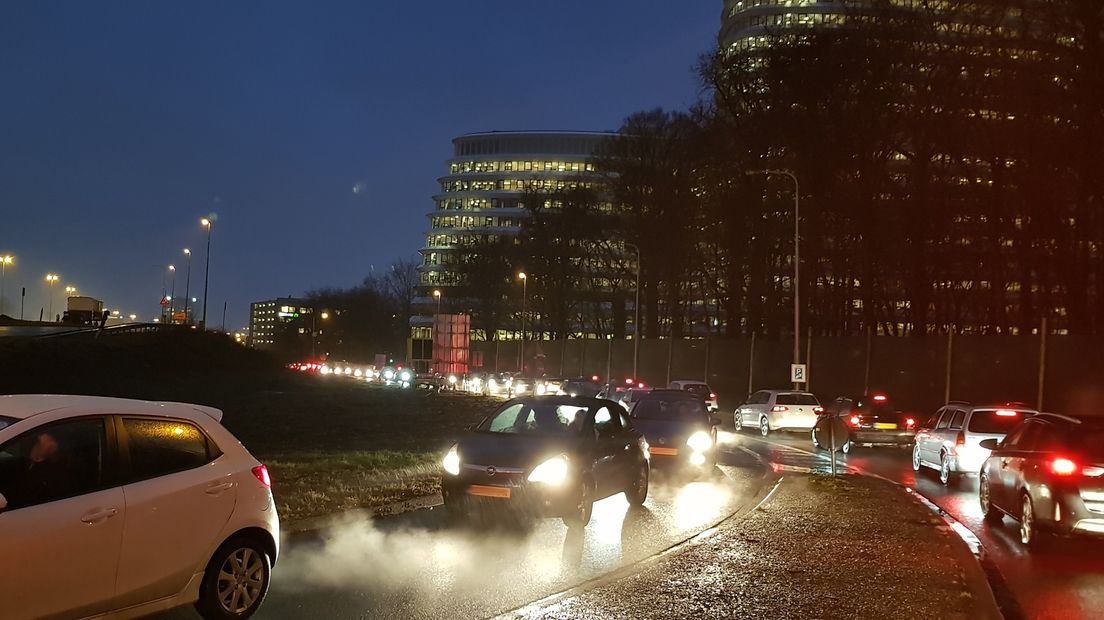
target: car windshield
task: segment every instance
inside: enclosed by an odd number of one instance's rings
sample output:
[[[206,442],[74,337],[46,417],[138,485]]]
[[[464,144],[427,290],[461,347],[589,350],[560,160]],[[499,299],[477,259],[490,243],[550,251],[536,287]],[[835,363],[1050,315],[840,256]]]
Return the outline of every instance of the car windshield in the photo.
[[[786,393],[777,395],[776,403],[780,405],[813,406],[819,405],[818,401],[814,395],[805,393]]]
[[[1027,417],[1034,414],[1027,412],[1008,410],[980,410],[974,412],[969,423],[968,430],[973,433],[1006,435]]]
[[[1079,453],[1089,458],[1096,460],[1100,460],[1104,459],[1104,427],[1096,427],[1079,430],[1073,438],[1073,448]]]
[[[705,399],[709,398],[712,393],[712,391],[708,385],[704,384],[688,384],[685,388],[686,391],[699,397]]]
[[[17,420],[13,418],[8,417],[0,416],[0,429],[5,428],[15,423]]]
[[[666,398],[662,397],[650,397],[639,401],[635,406],[632,413],[632,417],[643,420],[661,420],[691,422],[703,421],[708,417],[703,404],[700,400],[683,397]]]
[[[579,434],[586,419],[587,408],[574,405],[549,403],[517,403],[508,407],[481,423],[477,430],[483,432],[506,434],[545,435],[564,435]]]

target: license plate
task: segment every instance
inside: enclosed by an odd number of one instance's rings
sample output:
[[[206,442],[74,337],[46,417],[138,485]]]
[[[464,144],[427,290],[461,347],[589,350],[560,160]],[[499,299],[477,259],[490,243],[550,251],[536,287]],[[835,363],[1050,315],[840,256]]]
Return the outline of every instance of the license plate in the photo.
[[[658,447],[650,447],[649,449],[650,453],[654,455],[671,456],[678,456],[678,450],[674,448]]]
[[[875,429],[884,430],[896,430],[898,427],[898,425],[894,423],[875,423],[874,426]]]
[[[467,493],[474,496],[497,498],[502,498],[507,499],[511,497],[511,489],[508,487],[474,485],[468,488]]]

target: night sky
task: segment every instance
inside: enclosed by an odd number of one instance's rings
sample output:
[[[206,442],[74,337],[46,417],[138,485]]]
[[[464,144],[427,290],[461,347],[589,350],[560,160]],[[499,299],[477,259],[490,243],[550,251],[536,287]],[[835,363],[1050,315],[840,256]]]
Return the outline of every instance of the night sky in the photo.
[[[684,108],[695,101],[701,91],[692,65],[715,44],[722,2],[560,0],[556,2],[71,2],[11,2],[0,6],[0,249],[17,257],[6,278],[7,315],[19,316],[19,287],[27,286],[26,317],[34,319],[45,304],[45,273],[60,273],[55,314],[63,310],[64,286],[71,285],[119,310],[149,319],[156,317],[167,263],[178,265],[177,298],[184,297],[184,247],[193,248],[191,295],[202,296],[204,234],[198,218],[215,212],[208,323],[220,324],[223,301],[229,301],[228,328],[244,327],[250,301],[304,292],[322,286],[350,286],[396,259],[416,257],[454,136],[475,131],[523,129],[615,130],[631,112],[657,107]]]

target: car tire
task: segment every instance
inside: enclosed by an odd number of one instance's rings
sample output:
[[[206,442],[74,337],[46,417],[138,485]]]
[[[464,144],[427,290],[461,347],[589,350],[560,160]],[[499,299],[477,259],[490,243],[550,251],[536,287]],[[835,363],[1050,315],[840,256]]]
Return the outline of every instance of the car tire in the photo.
[[[921,456],[920,452],[920,448],[918,444],[914,444],[912,451],[912,468],[914,472],[920,472],[923,465]]]
[[[945,486],[950,486],[957,481],[957,474],[951,470],[950,460],[947,454],[942,454],[940,460],[939,481]]]
[[[1025,493],[1022,496],[1022,505],[1020,523],[1020,539],[1022,544],[1029,549],[1036,551],[1041,549],[1045,544],[1045,533],[1040,530],[1031,496]]]
[[[564,515],[562,519],[565,525],[569,528],[585,528],[592,516],[594,500],[593,495],[593,486],[588,482],[584,481],[580,486],[578,503],[574,509],[569,513]]]
[[[990,524],[999,524],[1003,519],[1003,513],[995,506],[992,503],[990,482],[987,475],[983,473],[980,478],[979,483],[979,502],[984,521]]]
[[[650,479],[650,467],[646,462],[641,464],[636,477],[625,491],[625,496],[631,507],[638,507],[643,505],[648,495]]]
[[[816,434],[816,429],[814,429],[811,433],[813,447],[817,450],[825,450],[824,446],[821,446],[817,439]]]
[[[735,432],[742,432],[743,428],[740,412],[735,412],[733,418],[733,427]]]
[[[853,441],[847,440],[849,441],[844,442],[842,446],[840,446],[840,451],[844,454],[850,454],[855,447]]]
[[[760,419],[759,429],[761,436],[765,438],[769,436],[770,432],[769,423],[768,418],[764,417]]]
[[[199,597],[195,604],[195,608],[199,615],[207,620],[239,620],[251,617],[265,600],[271,580],[271,559],[265,549],[252,538],[240,536],[229,540],[219,547],[208,564],[200,588]]]

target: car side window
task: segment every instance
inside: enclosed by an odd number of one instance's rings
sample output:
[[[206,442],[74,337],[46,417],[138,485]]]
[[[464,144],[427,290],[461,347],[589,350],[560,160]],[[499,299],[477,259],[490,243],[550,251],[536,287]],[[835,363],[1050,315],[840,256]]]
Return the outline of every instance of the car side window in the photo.
[[[606,407],[601,407],[595,412],[594,421],[594,427],[600,436],[605,436],[613,434],[620,430],[619,416],[615,415]]]
[[[1041,424],[1035,423],[1034,426],[1040,427],[1040,431],[1035,445],[1034,450],[1041,452],[1052,452],[1062,450],[1065,445],[1063,433],[1050,424]]]
[[[952,418],[949,426],[950,430],[961,430],[964,428],[964,424],[966,415],[965,411],[960,410],[956,410]]]
[[[1008,434],[1000,444],[1002,449],[1018,449],[1022,438],[1028,425],[1021,425]]]
[[[523,404],[518,403],[511,406],[495,416],[490,422],[487,430],[491,432],[500,433],[504,433],[513,432],[518,422],[518,418],[521,414],[524,408]]]
[[[46,425],[26,432],[0,446],[0,494],[4,495],[8,503],[8,510],[24,508],[77,496],[103,489],[109,486],[107,445],[104,418],[95,417],[68,421]]]
[[[140,481],[200,467],[212,461],[217,455],[204,433],[192,423],[180,420],[123,418],[122,422],[130,464],[129,482]]]
[[[770,392],[762,391],[757,393],[753,400],[753,404],[767,404],[770,400]]]
[[[937,425],[941,415],[942,411],[938,411],[930,417],[924,424],[922,428],[927,429],[934,429]]]
[[[948,409],[943,411],[939,421],[935,428],[938,429],[945,429],[949,427],[951,419],[954,415],[954,410]]]

